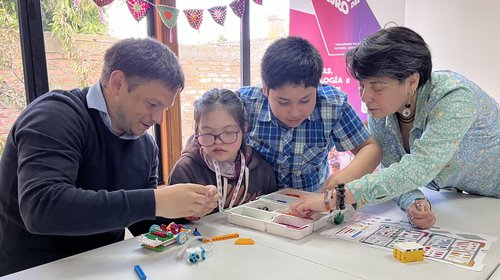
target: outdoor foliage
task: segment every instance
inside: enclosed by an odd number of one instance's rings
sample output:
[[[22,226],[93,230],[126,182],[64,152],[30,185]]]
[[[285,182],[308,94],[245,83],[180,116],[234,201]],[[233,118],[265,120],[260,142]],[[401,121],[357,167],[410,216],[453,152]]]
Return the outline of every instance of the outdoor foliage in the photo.
[[[64,30],[76,34],[85,34],[102,35],[107,34],[107,26],[100,20],[99,9],[92,0],[42,0],[42,14],[44,31],[51,31],[57,34],[60,31]]]
[[[81,1],[67,0],[62,1],[56,0],[46,0],[43,5],[44,17],[44,27],[51,31],[61,42],[72,61],[72,68],[77,73],[79,80],[79,86],[83,87],[88,85],[89,76],[93,68],[87,66],[89,57],[85,50],[85,46],[75,45],[75,34],[87,34],[102,35],[107,33],[107,28],[105,24],[100,21],[99,9],[92,0],[79,0]],[[77,6],[74,5],[78,2]]]
[[[0,69],[5,69],[11,78],[11,84],[7,84],[4,76],[0,75],[0,101],[6,105],[17,109],[21,109],[26,105],[25,97],[23,92],[24,80],[23,78],[21,56],[19,44],[19,32],[17,15],[16,10],[16,4],[14,0],[5,0],[0,3],[0,49],[2,50],[0,53]]]
[[[58,38],[63,46],[66,53],[71,60],[71,66],[78,76],[79,82],[79,86],[86,86],[89,78],[89,74],[93,69],[87,66],[88,57],[85,51],[85,46],[79,46],[75,44],[75,34],[85,34],[100,35],[107,34],[107,25],[101,21],[99,9],[92,0],[41,0],[43,30],[46,32],[52,32],[56,38]],[[8,70],[6,74],[0,74],[0,101],[6,105],[20,110],[24,108],[26,103],[24,91],[24,80],[22,70],[22,63],[21,58],[19,25],[17,15],[17,7],[16,0],[2,0],[0,3],[0,48],[3,50],[0,53],[0,69]],[[7,84],[7,74],[9,76]]]
[[[92,0],[41,0],[41,8],[43,31],[52,33],[61,43],[64,49],[65,57],[71,58],[71,67],[77,75],[81,86],[86,86],[90,71],[94,70],[86,61],[90,59],[86,54],[85,46],[78,46],[75,42],[75,34],[103,35],[107,34],[107,25],[101,21],[99,9]],[[20,40],[20,35],[16,0],[0,0],[0,109],[4,109],[4,115],[22,111],[26,105],[26,97],[24,87],[24,81]],[[1,133],[0,138],[0,156],[3,151],[7,134]],[[9,123],[2,123],[2,129],[8,129]]]

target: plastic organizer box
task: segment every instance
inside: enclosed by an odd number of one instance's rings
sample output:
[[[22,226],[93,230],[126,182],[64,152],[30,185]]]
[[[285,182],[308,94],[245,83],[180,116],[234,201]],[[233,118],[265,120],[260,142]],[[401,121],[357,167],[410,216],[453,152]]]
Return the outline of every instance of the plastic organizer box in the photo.
[[[225,211],[228,214],[227,219],[230,223],[262,231],[266,231],[270,233],[294,239],[300,239],[307,235],[324,227],[328,223],[328,219],[336,213],[316,213],[311,219],[307,219],[290,215],[290,211],[289,206],[294,202],[312,193],[291,189],[283,189],[277,192],[262,196],[258,199]]]

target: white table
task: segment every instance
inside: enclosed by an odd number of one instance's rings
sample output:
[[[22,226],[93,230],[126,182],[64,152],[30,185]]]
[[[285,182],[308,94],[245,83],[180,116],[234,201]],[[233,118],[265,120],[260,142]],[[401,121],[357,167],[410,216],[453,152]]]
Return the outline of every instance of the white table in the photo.
[[[140,243],[133,239],[130,239],[90,251],[6,276],[0,279],[138,279],[133,269],[135,264],[140,264],[148,279],[250,279],[284,279],[307,279],[311,274],[327,276],[336,279],[360,279],[345,273],[304,259],[293,255],[258,244],[251,246],[235,246],[233,240],[214,242],[215,252],[214,257],[195,265],[189,264],[185,258],[177,260],[175,256],[181,246],[173,245],[163,252],[155,252],[139,247]],[[199,226],[199,230],[208,235],[219,235],[223,232]]]
[[[238,232],[242,235],[251,236],[259,244],[297,256],[331,268],[345,272],[351,275],[365,279],[487,279],[500,264],[500,245],[497,241],[487,255],[484,269],[480,272],[472,271],[450,265],[429,260],[423,262],[407,264],[400,263],[393,259],[391,252],[339,239],[333,239],[319,235],[317,232],[300,240],[293,240],[286,238],[282,238],[240,227],[236,230],[234,225],[226,223],[223,217],[212,215],[203,221],[206,227],[216,228],[224,232]],[[437,192],[425,190],[424,191],[432,203],[433,210],[437,217],[437,226],[468,232],[485,234],[500,237],[500,200],[498,199],[466,195],[453,192]],[[365,208],[361,211],[395,219],[404,219],[406,214],[397,208],[396,204],[391,201],[382,204]]]
[[[257,244],[252,246],[235,246],[232,240],[215,242],[215,255],[207,261],[191,266],[185,259],[181,261],[174,259],[179,247],[175,245],[160,253],[140,248],[138,242],[131,239],[30,269],[6,276],[1,279],[138,279],[133,270],[134,264],[140,264],[149,279],[250,279],[255,280],[274,279],[338,279],[487,279],[494,274],[500,263],[500,247],[497,241],[487,255],[484,269],[480,273],[429,260],[417,263],[403,264],[393,259],[391,252],[343,240],[324,237],[316,232],[300,240],[293,240],[226,223],[224,214],[219,213],[206,217],[195,224],[203,235],[216,235],[237,232],[243,237],[253,238]],[[437,226],[464,231],[500,236],[500,200],[489,198],[470,196],[448,192],[434,192],[426,191],[431,201],[438,220]],[[406,216],[392,201],[379,205],[366,208],[362,211],[392,218],[401,219]]]
[[[492,280],[500,280],[500,266],[496,268],[498,269],[492,274],[490,278],[487,279]]]

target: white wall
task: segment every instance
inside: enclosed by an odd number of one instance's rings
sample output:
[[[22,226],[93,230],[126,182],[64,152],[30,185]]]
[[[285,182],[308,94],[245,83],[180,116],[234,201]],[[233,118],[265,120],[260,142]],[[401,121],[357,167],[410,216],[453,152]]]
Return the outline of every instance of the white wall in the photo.
[[[366,0],[370,7],[374,15],[375,15],[380,26],[383,28],[389,23],[395,23],[398,25],[405,26],[405,2],[408,0]],[[387,26],[394,26],[394,24],[390,24]]]
[[[434,70],[445,69],[456,71],[474,81],[500,103],[500,0],[494,0],[406,0],[405,25],[419,33],[429,45],[433,56]]]

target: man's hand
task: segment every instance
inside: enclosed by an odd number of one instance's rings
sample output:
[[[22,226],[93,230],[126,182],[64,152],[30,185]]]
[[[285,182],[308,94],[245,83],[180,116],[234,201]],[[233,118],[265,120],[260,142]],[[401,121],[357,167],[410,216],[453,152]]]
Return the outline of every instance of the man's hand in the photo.
[[[192,216],[200,217],[205,215],[211,213],[218,203],[218,196],[216,187],[212,185],[211,186],[207,186],[195,184],[178,184],[156,189],[155,191],[156,211],[156,216],[159,216],[167,218],[176,218]]]

